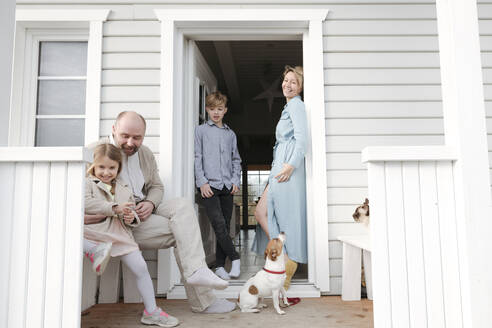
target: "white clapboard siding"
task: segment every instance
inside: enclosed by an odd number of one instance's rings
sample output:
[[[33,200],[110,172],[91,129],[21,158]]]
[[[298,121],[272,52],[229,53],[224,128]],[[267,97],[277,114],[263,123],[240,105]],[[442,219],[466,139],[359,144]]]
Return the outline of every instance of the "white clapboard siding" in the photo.
[[[131,103],[101,103],[101,119],[109,119],[114,120],[121,111],[128,110],[132,110],[137,112],[144,116],[147,119],[158,119],[160,115],[159,114],[159,102],[155,102],[137,103],[139,102]]]
[[[386,36],[391,35],[409,35],[413,36],[418,35],[437,36],[437,26],[433,20],[417,20],[387,20],[383,21],[375,20],[358,20],[356,25],[352,20],[328,20],[323,27],[323,34],[327,36],[337,36],[341,35],[348,36],[355,36],[370,35],[368,36],[382,35]],[[391,24],[391,29],[388,29],[388,24]],[[492,30],[492,25],[489,29]]]
[[[159,102],[159,86],[104,86],[101,89],[101,102],[142,102],[146,101],[153,102]]]
[[[366,52],[401,51],[416,52],[438,51],[438,47],[437,36],[369,36],[325,36],[323,39],[324,52],[330,52],[334,51],[339,52]]]
[[[1,315],[2,327],[76,327],[80,325],[82,265],[83,193],[86,160],[90,155],[82,148],[12,148],[0,148],[0,176],[4,180],[0,186],[0,197],[7,203],[2,203],[4,210],[8,215],[4,217],[4,232],[10,234],[1,240],[4,251],[10,251],[10,261],[6,260],[0,268],[2,281],[9,287],[2,289]]]
[[[324,54],[324,67],[327,68],[419,68],[439,68],[439,57],[437,52],[411,52],[413,53],[399,52],[368,52],[364,53],[354,52],[330,52]],[[484,54],[482,58],[491,64],[492,60],[491,56]]]
[[[104,36],[103,41],[103,53],[130,53],[134,52],[138,53],[145,52],[149,52],[160,53],[160,37],[153,37],[155,36],[147,37],[109,37]]]
[[[347,68],[343,69],[326,69],[324,72],[325,85],[352,85],[381,84],[400,84],[404,85],[421,84],[440,84],[440,70],[437,68],[417,69],[393,68],[382,69],[366,68],[368,69],[356,68]]]
[[[104,24],[103,33],[106,36],[149,36],[160,37],[160,23],[157,21],[109,21]]]
[[[483,19],[479,21],[480,43],[482,55],[482,62],[484,90],[485,105],[487,118],[486,122],[487,124],[487,131],[489,135],[492,134],[492,104],[488,100],[492,99],[492,69],[489,68],[492,64],[490,61],[486,62],[483,59],[484,56],[490,57],[491,55],[490,51],[492,47],[492,21],[489,19],[492,14],[492,10],[488,10],[485,12],[481,7],[479,10],[479,17]],[[492,148],[492,144],[490,135],[488,139],[489,159],[489,167],[492,167],[492,157],[490,151]],[[490,178],[492,188],[492,174]],[[491,9],[489,5],[487,9]]]
[[[159,69],[160,65],[160,53],[107,53],[102,55],[102,67],[103,71],[110,69]]]
[[[439,101],[427,102],[419,101],[418,103],[412,102],[391,102],[387,101],[371,102],[362,102],[348,101],[341,102],[331,101],[325,103],[325,117],[327,118],[421,118],[425,117],[438,118],[442,118],[442,103]],[[492,114],[492,104],[489,108]]]
[[[159,86],[160,84],[159,78],[160,78],[160,69],[144,69],[146,70],[139,69],[125,70],[119,69],[117,70],[104,70],[102,77],[102,84],[105,86],[118,86],[131,85],[142,86],[146,85]]]
[[[327,21],[323,24],[324,46],[325,110],[327,177],[328,191],[328,214],[330,246],[335,245],[341,254],[341,246],[337,244],[336,237],[345,234],[365,233],[360,225],[353,222],[353,210],[368,197],[368,179],[366,165],[361,163],[360,151],[367,146],[400,145],[439,145],[444,144],[437,30],[434,3],[399,3],[355,4],[349,5],[337,3],[329,6],[331,10]],[[331,274],[332,294],[339,294],[341,290],[340,277]],[[388,226],[400,237],[405,232],[397,226]],[[397,295],[399,301],[392,305],[397,306],[402,303],[406,294]],[[394,327],[406,327],[400,324],[408,314],[402,314],[401,318]],[[399,286],[404,286],[405,280],[399,280]],[[405,273],[406,267],[396,269]],[[492,62],[492,56],[485,60]],[[392,293],[397,294],[396,288]],[[384,327],[389,325],[375,325]]]
[[[434,119],[429,118],[423,119],[419,118],[393,119],[357,119],[328,119],[325,121],[326,135],[383,135],[419,135],[444,134],[442,122],[442,119],[438,118]]]
[[[462,327],[461,292],[459,273],[457,230],[453,168],[454,159],[450,158],[443,146],[443,152],[433,149],[432,154],[436,159],[418,160],[422,151],[414,152],[408,162],[397,158],[390,160],[387,155],[384,161],[371,154],[371,148],[364,150],[363,158],[368,164],[369,196],[371,200],[371,228],[374,298],[374,327]],[[404,153],[406,149],[402,148],[395,152]]]

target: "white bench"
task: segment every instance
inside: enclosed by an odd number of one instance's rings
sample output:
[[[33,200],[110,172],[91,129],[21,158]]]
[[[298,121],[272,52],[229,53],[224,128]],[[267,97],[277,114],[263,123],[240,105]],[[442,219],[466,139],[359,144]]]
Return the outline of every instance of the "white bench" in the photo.
[[[361,253],[363,262],[364,268],[366,286],[367,298],[372,300],[372,278],[371,251],[370,238],[368,234],[363,235],[355,235],[339,236],[338,239],[343,243],[343,258],[342,281],[342,300],[347,301],[351,301],[360,300],[361,296]]]

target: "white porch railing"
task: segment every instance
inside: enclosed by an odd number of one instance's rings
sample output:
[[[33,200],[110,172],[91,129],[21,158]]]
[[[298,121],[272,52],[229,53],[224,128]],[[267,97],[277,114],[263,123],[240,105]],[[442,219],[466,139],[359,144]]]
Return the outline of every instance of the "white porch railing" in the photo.
[[[3,256],[0,268],[0,327],[76,327],[80,326],[82,257],[83,197],[85,162],[89,160],[89,153],[83,147],[59,148],[10,147],[0,149],[0,195],[2,214],[2,227],[0,231],[0,246]]]
[[[460,267],[467,264],[459,262],[459,254],[463,246],[459,242],[455,204],[454,164],[456,160],[456,154],[451,147],[431,146],[427,147],[367,147],[362,154],[363,162],[368,163],[369,196],[371,209],[371,224],[374,313],[374,327],[463,327],[462,296],[460,281]]]

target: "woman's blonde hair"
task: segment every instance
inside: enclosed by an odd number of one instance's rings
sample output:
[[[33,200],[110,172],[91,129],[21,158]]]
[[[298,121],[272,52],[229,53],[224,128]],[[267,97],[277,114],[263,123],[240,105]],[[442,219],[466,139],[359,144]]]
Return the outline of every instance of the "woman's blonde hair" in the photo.
[[[88,174],[95,176],[94,170],[96,162],[103,157],[107,157],[114,161],[118,162],[118,175],[121,171],[122,167],[122,158],[121,151],[117,147],[112,144],[106,143],[102,143],[104,144],[100,144],[94,149],[93,162],[90,166],[87,171]]]
[[[283,75],[283,79],[289,72],[293,72],[295,75],[301,88],[302,91],[303,89],[303,67],[301,66],[297,66],[293,67],[289,65],[286,65],[285,68]]]

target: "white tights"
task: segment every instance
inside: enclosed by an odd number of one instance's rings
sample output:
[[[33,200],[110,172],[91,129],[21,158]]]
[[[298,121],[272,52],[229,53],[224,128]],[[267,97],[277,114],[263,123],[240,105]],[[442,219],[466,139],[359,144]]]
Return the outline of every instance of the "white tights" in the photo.
[[[147,265],[140,251],[136,250],[128,254],[121,256],[122,261],[132,272],[136,277],[136,281],[139,292],[142,297],[144,304],[145,308],[148,313],[152,313],[156,308],[155,296],[152,281],[148,269]],[[90,253],[92,248],[98,245],[84,238],[83,249],[84,253],[88,252]]]
[[[136,278],[137,287],[143,299],[144,305],[148,313],[152,313],[156,308],[155,296],[152,281],[148,269],[147,265],[140,251],[136,250],[128,254],[122,256],[121,259],[126,266],[132,271]]]

